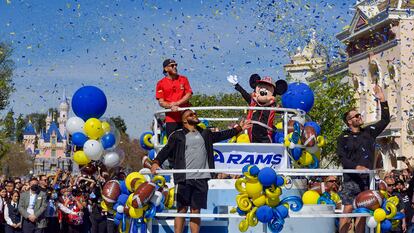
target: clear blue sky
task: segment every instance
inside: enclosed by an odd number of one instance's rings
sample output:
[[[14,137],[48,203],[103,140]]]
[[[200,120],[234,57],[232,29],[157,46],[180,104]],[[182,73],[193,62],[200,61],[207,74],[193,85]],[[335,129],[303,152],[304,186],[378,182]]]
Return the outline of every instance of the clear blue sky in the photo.
[[[211,94],[234,91],[225,79],[228,74],[237,74],[246,87],[250,74],[269,75],[276,79],[284,77],[282,65],[289,62],[289,52],[294,52],[296,47],[305,45],[311,33],[310,28],[316,29],[317,39],[330,48],[333,56],[340,43],[334,37],[346,25],[350,23],[353,13],[350,9],[355,2],[338,0],[319,1],[291,0],[269,2],[261,1],[153,1],[125,0],[89,1],[1,0],[0,5],[0,40],[10,44],[14,50],[12,58],[15,62],[14,80],[16,89],[8,109],[12,108],[17,113],[45,112],[49,107],[58,107],[64,88],[69,98],[81,85],[95,85],[104,90],[109,101],[106,117],[119,115],[126,120],[129,134],[137,138],[143,130],[148,130],[152,114],[158,107],[154,98],[154,88],[157,80],[162,78],[162,61],[172,56],[179,64],[179,72],[188,77],[195,93]]]

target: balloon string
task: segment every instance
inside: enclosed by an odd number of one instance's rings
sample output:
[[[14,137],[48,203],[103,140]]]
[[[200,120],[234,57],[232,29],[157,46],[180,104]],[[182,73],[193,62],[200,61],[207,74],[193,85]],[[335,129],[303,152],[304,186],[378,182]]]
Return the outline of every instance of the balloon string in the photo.
[[[381,224],[379,223],[377,223],[376,233],[381,233]]]

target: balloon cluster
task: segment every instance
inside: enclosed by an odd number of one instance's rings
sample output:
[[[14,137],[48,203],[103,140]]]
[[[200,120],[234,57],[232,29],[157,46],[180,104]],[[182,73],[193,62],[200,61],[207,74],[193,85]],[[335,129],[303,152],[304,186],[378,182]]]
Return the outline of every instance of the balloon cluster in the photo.
[[[375,209],[371,208],[359,207],[352,212],[357,213],[368,213],[372,215],[366,219],[366,223],[369,228],[376,228],[376,233],[385,233],[390,231],[398,226],[401,220],[405,218],[405,214],[397,211],[397,207],[399,203],[399,200],[397,196],[393,196],[389,197],[382,192],[381,193],[383,198],[382,205],[378,208]]]
[[[103,210],[114,214],[114,223],[119,226],[120,232],[137,232],[136,230],[131,228],[141,227],[141,232],[143,232],[142,228],[145,228],[145,223],[150,219],[154,218],[156,212],[160,212],[167,208],[172,208],[174,201],[174,188],[169,188],[167,187],[164,176],[155,176],[151,179],[149,176],[145,176],[138,172],[132,172],[123,180],[110,180],[105,183],[102,189],[102,199],[101,206]]]
[[[324,193],[320,194],[315,190],[307,190],[302,196],[302,200],[304,204],[320,204],[335,205],[341,201],[340,196],[334,191],[325,191]]]
[[[107,100],[103,91],[94,86],[85,86],[78,89],[74,94],[72,98],[72,107],[76,116],[69,118],[66,124],[66,128],[68,132],[72,137],[72,143],[76,146],[76,150],[73,156],[73,160],[79,165],[83,166],[88,164],[92,161],[98,161],[102,160],[103,164],[108,168],[113,168],[119,166],[123,159],[124,155],[122,151],[116,148],[120,140],[120,133],[112,122],[104,119],[100,120],[99,118],[105,113],[107,106]]]
[[[310,121],[305,123],[304,120],[299,117],[294,117],[288,121],[288,134],[285,138],[283,132],[277,132],[274,136],[276,142],[281,143],[283,142],[289,153],[294,160],[302,167],[316,168],[319,167],[320,156],[322,147],[326,146],[326,141],[325,137],[321,135],[321,129],[319,125],[315,122]],[[283,125],[278,127],[282,127],[281,131],[283,129]]]
[[[302,208],[303,204],[300,198],[295,196],[290,196],[280,200],[280,197],[282,193],[281,187],[285,184],[285,179],[281,176],[277,175],[273,169],[268,167],[261,169],[254,165],[246,165],[242,171],[244,176],[240,178],[236,181],[235,186],[239,193],[236,197],[237,208],[232,211],[247,217],[241,221],[239,225],[239,230],[243,232],[247,231],[249,226],[254,227],[260,222],[263,223],[268,224],[269,229],[273,232],[280,232],[283,228],[284,220],[288,215],[289,207],[294,211],[298,211]],[[294,203],[289,206],[289,202],[293,202]]]

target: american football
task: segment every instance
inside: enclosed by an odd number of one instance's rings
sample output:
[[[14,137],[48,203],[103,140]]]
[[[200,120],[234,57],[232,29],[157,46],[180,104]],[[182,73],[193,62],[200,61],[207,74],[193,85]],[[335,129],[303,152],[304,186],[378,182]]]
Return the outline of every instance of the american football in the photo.
[[[146,183],[141,184],[134,193],[134,195],[132,201],[132,206],[135,208],[142,208],[151,198],[155,191],[156,187],[156,185],[152,183],[148,182],[144,182]]]
[[[109,203],[114,203],[116,202],[118,197],[121,193],[121,190],[119,182],[115,180],[111,180],[107,182],[106,182],[102,190],[102,196],[105,201]]]
[[[378,208],[382,205],[382,201],[383,201],[379,192],[377,191],[370,190],[366,190],[358,194],[354,200],[354,201],[353,205],[354,209],[363,207],[372,210],[374,210]]]

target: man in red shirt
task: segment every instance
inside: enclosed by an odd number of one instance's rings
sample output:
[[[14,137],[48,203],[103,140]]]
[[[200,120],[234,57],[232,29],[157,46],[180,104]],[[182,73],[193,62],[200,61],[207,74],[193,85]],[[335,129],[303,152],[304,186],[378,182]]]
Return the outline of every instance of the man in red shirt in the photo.
[[[191,105],[188,101],[192,95],[192,90],[188,81],[187,77],[178,74],[177,69],[177,64],[174,60],[170,59],[166,59],[163,63],[163,72],[166,76],[157,83],[156,90],[156,97],[161,107],[172,110],[172,112],[166,113],[166,120],[165,118],[167,136],[177,129],[182,128],[181,113],[177,111],[179,107],[188,107]]]

